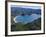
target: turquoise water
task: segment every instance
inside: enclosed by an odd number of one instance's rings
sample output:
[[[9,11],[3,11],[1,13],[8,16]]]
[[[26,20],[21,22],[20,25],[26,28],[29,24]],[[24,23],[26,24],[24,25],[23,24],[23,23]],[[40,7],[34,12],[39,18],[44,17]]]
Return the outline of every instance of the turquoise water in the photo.
[[[25,24],[29,23],[41,17],[39,14],[31,14],[33,15],[29,15],[21,16],[22,15],[17,16],[14,18],[15,20],[14,19],[15,23],[20,23],[18,22]]]

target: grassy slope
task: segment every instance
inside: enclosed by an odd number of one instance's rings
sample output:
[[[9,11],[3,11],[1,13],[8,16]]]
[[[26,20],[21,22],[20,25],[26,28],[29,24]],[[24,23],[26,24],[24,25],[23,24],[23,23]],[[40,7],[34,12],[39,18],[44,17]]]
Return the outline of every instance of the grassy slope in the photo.
[[[41,19],[40,18],[36,20],[31,23],[25,24],[25,25],[18,23],[11,26],[11,30],[14,31],[21,31],[32,30],[40,30],[41,28]]]

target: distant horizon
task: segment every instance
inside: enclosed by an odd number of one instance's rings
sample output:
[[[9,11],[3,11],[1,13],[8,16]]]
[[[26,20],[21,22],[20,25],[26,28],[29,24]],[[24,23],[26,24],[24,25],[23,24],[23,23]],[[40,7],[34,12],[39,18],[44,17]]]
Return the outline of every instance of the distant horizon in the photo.
[[[23,6],[13,5],[10,7],[15,7],[26,8],[37,9],[41,9],[41,7],[39,6]]]

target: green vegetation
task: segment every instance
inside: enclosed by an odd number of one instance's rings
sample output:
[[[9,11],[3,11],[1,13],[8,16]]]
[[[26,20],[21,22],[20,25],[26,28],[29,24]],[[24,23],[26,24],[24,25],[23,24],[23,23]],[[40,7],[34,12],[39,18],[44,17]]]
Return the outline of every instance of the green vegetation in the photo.
[[[11,26],[11,31],[22,31],[33,30],[40,30],[41,28],[41,18],[38,19],[30,23],[26,24],[25,25],[20,23],[16,23],[12,25]]]

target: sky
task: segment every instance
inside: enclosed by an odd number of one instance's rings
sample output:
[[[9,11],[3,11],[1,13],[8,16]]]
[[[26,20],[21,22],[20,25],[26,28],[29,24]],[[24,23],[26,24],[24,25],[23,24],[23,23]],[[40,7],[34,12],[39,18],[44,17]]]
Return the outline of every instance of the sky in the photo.
[[[18,5],[20,6],[16,5],[11,5],[11,7],[16,7],[27,8],[37,9],[41,9],[41,7],[39,6],[24,6]]]

